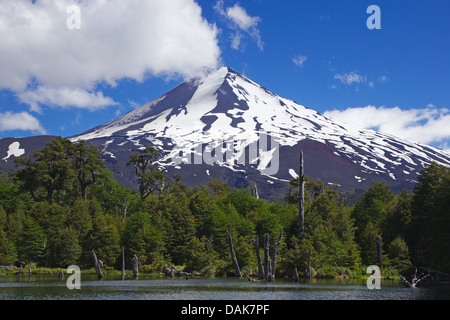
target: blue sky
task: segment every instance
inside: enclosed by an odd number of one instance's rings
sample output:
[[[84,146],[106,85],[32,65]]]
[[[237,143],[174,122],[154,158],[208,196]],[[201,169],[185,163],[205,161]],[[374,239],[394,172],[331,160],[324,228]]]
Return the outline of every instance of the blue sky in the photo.
[[[276,93],[352,126],[369,127],[404,138],[450,150],[450,1],[320,0],[316,1],[212,0],[136,0],[132,6],[129,1],[113,0],[106,4],[100,0],[80,1],[20,0],[16,1],[0,0],[0,107],[0,137],[19,137],[41,134],[71,136],[112,120],[161,95],[200,70],[227,65]],[[366,23],[371,14],[366,12],[370,4],[380,7],[381,29],[368,29]],[[66,10],[72,4],[78,5],[79,14]],[[68,24],[77,22],[79,17],[80,28],[69,28]]]

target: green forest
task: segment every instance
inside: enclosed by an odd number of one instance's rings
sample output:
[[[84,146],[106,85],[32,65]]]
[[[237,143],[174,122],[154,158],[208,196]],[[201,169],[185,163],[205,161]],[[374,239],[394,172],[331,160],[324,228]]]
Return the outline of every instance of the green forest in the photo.
[[[226,183],[216,180],[200,187],[186,187],[180,174],[169,178],[153,165],[159,154],[151,147],[130,156],[128,165],[134,169],[139,181],[139,189],[134,191],[117,183],[101,158],[97,148],[82,141],[74,143],[58,137],[30,158],[16,158],[17,173],[0,172],[0,265],[60,268],[76,265],[85,270],[93,268],[92,251],[104,262],[104,271],[121,270],[123,246],[126,266],[130,270],[132,257],[137,255],[140,273],[161,273],[164,267],[173,265],[182,270],[205,276],[235,275],[227,239],[227,231],[231,234],[238,263],[243,275],[256,275],[258,268],[254,239],[259,236],[261,248],[264,235],[269,234],[271,253],[281,231],[283,235],[278,251],[276,276],[292,278],[295,267],[301,275],[306,270],[309,252],[314,277],[356,276],[365,275],[367,266],[378,264],[376,238],[381,236],[383,275],[396,275],[400,267],[410,265],[422,266],[450,273],[450,170],[433,162],[419,173],[414,190],[396,194],[384,183],[374,182],[355,204],[349,207],[337,189],[330,188],[321,181],[306,179],[305,198],[304,232],[301,240],[298,233],[299,221],[299,179],[293,179],[289,184],[290,190],[283,201],[270,201],[256,198],[248,189],[230,189]]]

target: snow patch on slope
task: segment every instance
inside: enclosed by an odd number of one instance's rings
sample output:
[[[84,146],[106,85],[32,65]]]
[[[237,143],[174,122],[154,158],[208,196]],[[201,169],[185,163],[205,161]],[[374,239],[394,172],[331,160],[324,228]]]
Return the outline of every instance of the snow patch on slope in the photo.
[[[25,149],[21,149],[20,147],[20,143],[17,141],[14,142],[10,144],[7,152],[7,156],[2,159],[3,160],[6,162],[8,161],[6,160],[12,156],[17,157],[19,157],[25,153]]]

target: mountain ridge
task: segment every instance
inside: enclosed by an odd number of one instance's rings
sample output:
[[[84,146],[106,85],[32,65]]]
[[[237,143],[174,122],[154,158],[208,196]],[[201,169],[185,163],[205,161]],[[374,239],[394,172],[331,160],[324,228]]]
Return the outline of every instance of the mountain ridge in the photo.
[[[130,153],[142,151],[147,145],[155,146],[162,156],[157,165],[168,174],[179,173],[183,178],[183,182],[190,186],[201,185],[210,181],[213,177],[226,182],[232,187],[248,187],[255,184],[263,197],[278,197],[286,191],[286,183],[298,173],[298,155],[302,149],[305,156],[305,171],[313,179],[319,179],[325,183],[339,185],[342,192],[368,188],[372,180],[388,182],[394,190],[411,189],[420,170],[432,160],[450,167],[450,156],[438,149],[367,129],[354,131],[314,110],[279,96],[229,67],[223,67],[202,77],[181,83],[166,93],[114,120],[69,138],[74,142],[81,139],[98,147],[108,167],[119,181],[130,186],[136,185],[136,178],[126,164]]]

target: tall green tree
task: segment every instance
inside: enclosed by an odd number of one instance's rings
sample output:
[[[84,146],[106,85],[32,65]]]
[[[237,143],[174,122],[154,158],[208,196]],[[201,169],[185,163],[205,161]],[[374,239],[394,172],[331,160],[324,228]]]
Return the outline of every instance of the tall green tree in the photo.
[[[347,209],[342,206],[338,201],[339,197],[335,191],[326,189],[325,192],[315,198],[305,216],[305,241],[301,241],[299,249],[303,254],[303,259],[306,259],[305,252],[311,248],[311,258],[315,267],[343,266],[351,268],[356,268],[360,265],[359,250],[355,240],[355,230],[354,221],[351,217]]]
[[[127,261],[130,261],[132,256],[136,254],[141,264],[150,264],[157,259],[163,256],[165,252],[164,234],[160,229],[153,224],[151,216],[147,213],[143,212],[137,212],[129,217],[126,221],[122,237],[122,240],[125,250]]]
[[[118,231],[115,226],[110,224],[106,224],[100,229],[98,233],[96,238],[97,256],[104,262],[105,266],[113,267],[120,255],[121,250],[120,243],[120,236]]]
[[[409,250],[407,245],[404,239],[400,236],[398,236],[389,244],[388,249],[390,262],[392,266],[403,265],[407,265],[405,266],[411,265]]]
[[[381,224],[381,231],[383,235],[383,240],[387,243],[391,243],[395,239],[399,237],[405,239],[406,235],[408,231],[408,227],[411,220],[411,209],[413,197],[414,196],[413,191],[405,190],[398,195],[397,194],[389,206],[388,204],[386,216],[384,220]]]
[[[53,267],[60,266],[60,260],[61,254],[64,250],[60,247],[64,245],[62,242],[62,231],[66,228],[67,214],[67,208],[57,203],[50,204],[44,201],[36,203],[29,214],[39,225],[42,229],[46,238],[46,242],[45,249],[42,256],[41,262],[45,265]]]
[[[158,159],[159,155],[156,149],[152,146],[147,146],[143,153],[134,153],[130,155],[130,159],[127,165],[132,165],[135,169],[135,173],[139,178],[139,191],[142,201],[154,192],[162,190],[167,179],[163,172],[159,171],[153,163]]]
[[[15,179],[19,187],[29,193],[35,202],[45,200],[51,204],[54,200],[55,194],[59,196],[57,201],[66,202],[65,198],[76,197],[80,197],[86,200],[88,187],[97,183],[100,178],[106,176],[108,172],[97,148],[92,145],[87,146],[85,141],[80,141],[75,144],[69,140],[58,137],[48,143],[46,147],[33,153],[33,160],[29,157],[19,158],[15,159],[15,164],[19,168],[15,175]]]
[[[73,184],[74,172],[73,167],[70,161],[70,156],[72,153],[72,144],[69,140],[58,137],[48,143],[46,147],[33,153],[34,161],[27,157],[23,158],[18,158],[15,160],[16,166],[21,167],[16,174],[16,178],[20,186],[30,192],[33,199],[38,200],[38,193],[40,188],[44,189],[46,196],[45,198],[48,203],[53,203],[55,192],[71,191]]]
[[[210,241],[204,236],[199,239],[196,237],[194,237],[186,244],[183,256],[184,261],[186,261],[186,271],[190,272],[195,271],[201,271],[205,268],[212,265],[216,261],[219,259],[218,255],[212,247]]]
[[[363,247],[372,246],[364,242],[370,241],[367,235],[376,229],[379,233],[383,223],[386,218],[390,202],[394,200],[395,196],[388,184],[381,182],[372,182],[371,186],[363,195],[353,209],[352,214],[352,219],[354,220],[356,229],[355,232],[356,241],[364,251]],[[371,226],[367,226],[370,222]]]
[[[66,219],[66,223],[67,227],[70,227],[74,229],[80,242],[83,242],[88,234],[91,230],[93,225],[92,218],[89,212],[89,205],[86,201],[79,199],[74,202],[67,212]]]
[[[13,178],[13,174],[7,174],[3,175],[0,171],[0,203],[3,207],[7,213],[12,213],[19,210],[23,210],[27,211],[31,208],[33,204],[33,200],[31,196],[27,193],[21,192],[19,186],[15,184]]]
[[[17,258],[17,254],[14,243],[9,239],[7,234],[5,231],[7,227],[7,220],[8,220],[6,212],[0,203],[0,264],[4,265],[8,265],[13,263]]]
[[[361,256],[363,265],[372,265],[377,264],[378,258],[377,260],[377,256],[376,237],[381,233],[379,229],[374,222],[370,221],[363,227],[360,233],[359,244],[361,252]]]
[[[81,140],[71,146],[71,157],[75,174],[76,175],[81,192],[81,197],[86,200],[87,198],[87,188],[97,182],[98,180],[106,175],[106,167],[97,148],[92,145],[87,146],[85,140]]]
[[[41,189],[40,180],[40,174],[38,171],[37,165],[32,161],[30,157],[23,157],[21,158],[17,158],[14,160],[16,167],[20,168],[16,172],[14,178],[18,187],[19,187],[21,191],[27,191],[35,202],[41,200],[40,193],[40,187]]]
[[[39,261],[42,257],[44,250],[46,246],[46,238],[44,233],[42,229],[36,221],[31,217],[27,217],[23,223],[23,228],[18,241],[17,246],[20,261],[26,263],[35,262]]]
[[[71,153],[71,144],[70,140],[58,137],[47,144],[47,147],[34,152],[34,155],[37,159],[36,163],[38,176],[38,180],[46,191],[47,195],[46,199],[48,203],[52,204],[55,192],[68,191],[72,189],[73,184],[74,172],[69,157]]]
[[[195,234],[195,219],[189,209],[189,200],[186,194],[175,195],[171,194],[169,195],[165,195],[161,200],[161,210],[163,210],[166,221],[165,225],[166,241],[166,248],[171,257],[173,262],[178,264],[182,262],[184,249],[187,244]]]
[[[4,231],[6,227],[7,221],[7,216],[6,212],[1,204],[0,205],[0,230]]]
[[[63,268],[74,264],[78,264],[78,260],[81,254],[81,246],[78,239],[78,232],[72,227],[65,227],[58,230],[52,234],[52,249],[48,256],[48,265],[52,267],[59,267]]]
[[[450,225],[450,169],[434,163],[432,163],[423,169],[417,178],[418,182],[414,190],[414,195],[411,210],[411,221],[409,227],[407,240],[410,250],[412,262],[417,265],[428,267],[446,272],[450,272],[450,232],[447,230]]]
[[[200,239],[204,236],[208,238],[213,234],[213,218],[214,212],[218,210],[216,203],[206,187],[202,187],[197,190],[189,199],[189,208],[195,220],[196,237]]]
[[[103,210],[113,215],[119,216],[122,221],[125,221],[129,214],[138,209],[138,196],[130,189],[120,184],[112,178],[112,173],[108,171],[105,176],[102,176],[95,184],[90,187],[89,198],[92,199],[96,199]]]
[[[7,237],[7,233],[4,231],[0,229],[0,265],[10,265],[14,263],[17,259],[17,253],[16,248],[13,242]]]
[[[249,237],[238,236],[234,241],[233,245],[234,245],[235,254],[241,270],[245,270],[249,271],[257,269],[257,263],[255,249],[254,250],[253,240]],[[272,242],[276,242],[274,238]],[[228,261],[232,261],[229,258]]]

